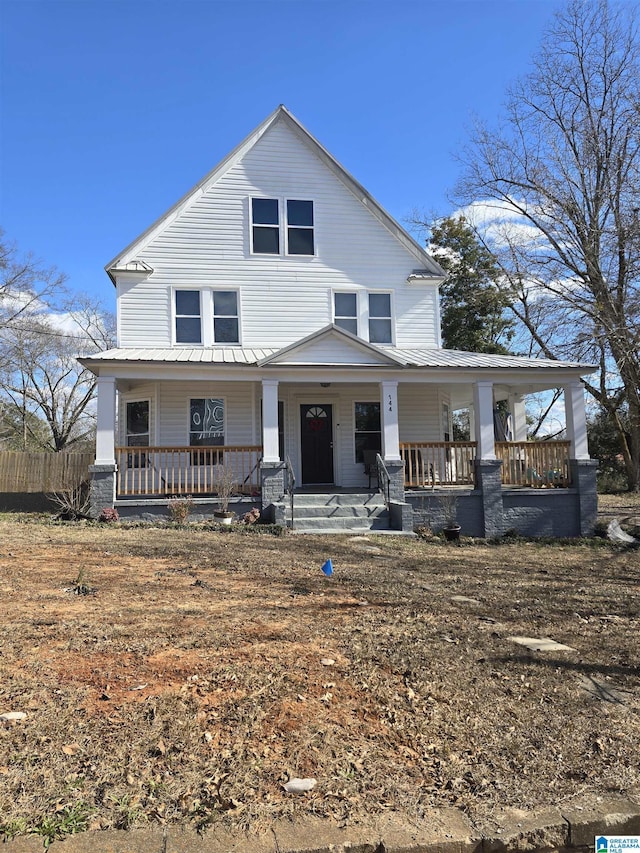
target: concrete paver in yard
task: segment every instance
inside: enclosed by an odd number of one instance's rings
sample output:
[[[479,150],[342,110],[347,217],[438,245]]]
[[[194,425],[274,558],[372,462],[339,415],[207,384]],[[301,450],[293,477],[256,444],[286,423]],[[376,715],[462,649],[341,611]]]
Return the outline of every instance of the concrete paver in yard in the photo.
[[[557,642],[549,638],[535,638],[516,636],[511,636],[506,639],[524,646],[533,651],[576,651],[575,649],[566,645]]]

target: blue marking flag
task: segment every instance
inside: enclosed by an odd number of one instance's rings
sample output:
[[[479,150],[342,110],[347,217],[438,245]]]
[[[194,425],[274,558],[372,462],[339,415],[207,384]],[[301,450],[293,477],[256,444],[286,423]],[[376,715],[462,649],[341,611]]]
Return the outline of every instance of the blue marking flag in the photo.
[[[322,571],[325,575],[329,577],[333,574],[333,569],[332,560],[328,559],[322,566]]]

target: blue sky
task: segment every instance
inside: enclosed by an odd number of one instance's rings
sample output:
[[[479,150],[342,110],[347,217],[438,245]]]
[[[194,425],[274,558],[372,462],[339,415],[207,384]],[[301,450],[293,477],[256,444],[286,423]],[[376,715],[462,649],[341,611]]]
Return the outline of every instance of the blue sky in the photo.
[[[113,307],[113,289],[102,267],[211,169],[280,103],[284,103],[313,135],[401,222],[417,207],[444,214],[452,210],[447,198],[460,170],[456,160],[474,114],[493,122],[500,114],[508,83],[525,72],[557,5],[550,0],[451,0],[444,2],[388,0],[223,0],[167,2],[148,0],[2,0],[1,103],[2,159],[0,221],[8,237],[68,274],[70,288],[104,298],[108,307]]]

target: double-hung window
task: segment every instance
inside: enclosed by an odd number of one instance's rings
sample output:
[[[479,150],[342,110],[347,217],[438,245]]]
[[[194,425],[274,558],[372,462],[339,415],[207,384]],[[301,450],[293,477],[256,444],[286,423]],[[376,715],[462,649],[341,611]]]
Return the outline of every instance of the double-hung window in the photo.
[[[380,402],[355,402],[355,462],[364,462],[364,450],[381,453],[381,431]]]
[[[238,296],[237,291],[231,291],[213,290],[213,317],[214,343],[239,343],[239,329]]]
[[[131,447],[148,447],[150,435],[150,413],[149,400],[129,401],[126,405],[126,446]],[[146,452],[133,451],[127,454],[127,468],[146,468]]]
[[[201,313],[200,292],[196,290],[175,290],[175,337],[176,343],[187,343],[202,344]]]
[[[391,295],[388,293],[372,293],[369,293],[369,342],[374,343],[388,344],[392,343]]]
[[[336,292],[334,295],[334,323],[339,327],[357,336],[358,331],[358,322],[357,293],[350,293]]]
[[[190,404],[189,445],[193,447],[215,447],[224,445],[224,400],[219,398],[191,398]],[[191,465],[205,465],[220,464],[222,460],[222,453],[215,451],[191,451]]]
[[[253,254],[264,254],[281,255],[283,251],[287,255],[313,256],[315,252],[314,223],[314,203],[310,200],[286,199],[282,202],[278,199],[270,198],[251,198],[251,250]]]
[[[280,230],[279,203],[277,199],[253,198],[251,202],[252,220],[252,252],[259,254],[280,254]]]
[[[287,255],[314,255],[314,219],[313,202],[304,200],[286,200],[287,220]]]

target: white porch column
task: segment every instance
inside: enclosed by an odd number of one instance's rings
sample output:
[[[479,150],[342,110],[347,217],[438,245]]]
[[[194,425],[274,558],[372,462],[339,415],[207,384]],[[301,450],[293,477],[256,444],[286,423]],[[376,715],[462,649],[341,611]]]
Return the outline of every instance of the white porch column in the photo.
[[[99,376],[96,382],[97,398],[96,460],[95,465],[115,465],[115,436],[116,414],[116,381],[115,377]]]
[[[564,394],[567,434],[571,443],[570,450],[570,459],[589,459],[587,436],[585,403],[584,398],[584,389],[582,383],[578,381],[564,387]]]
[[[384,381],[380,383],[381,393],[382,444],[383,456],[385,460],[397,462],[401,461],[399,443],[398,398],[397,400],[398,381]]]
[[[493,405],[493,383],[489,381],[476,381],[473,387],[475,422],[475,439],[477,443],[477,459],[484,460],[496,460],[495,451]]]
[[[527,433],[526,414],[524,398],[520,394],[514,393],[510,393],[508,399],[508,403],[510,414],[511,414],[513,435],[512,440],[516,442],[523,442],[527,440]]]
[[[262,426],[263,462],[281,462],[279,455],[278,426],[278,380],[262,380]]]

